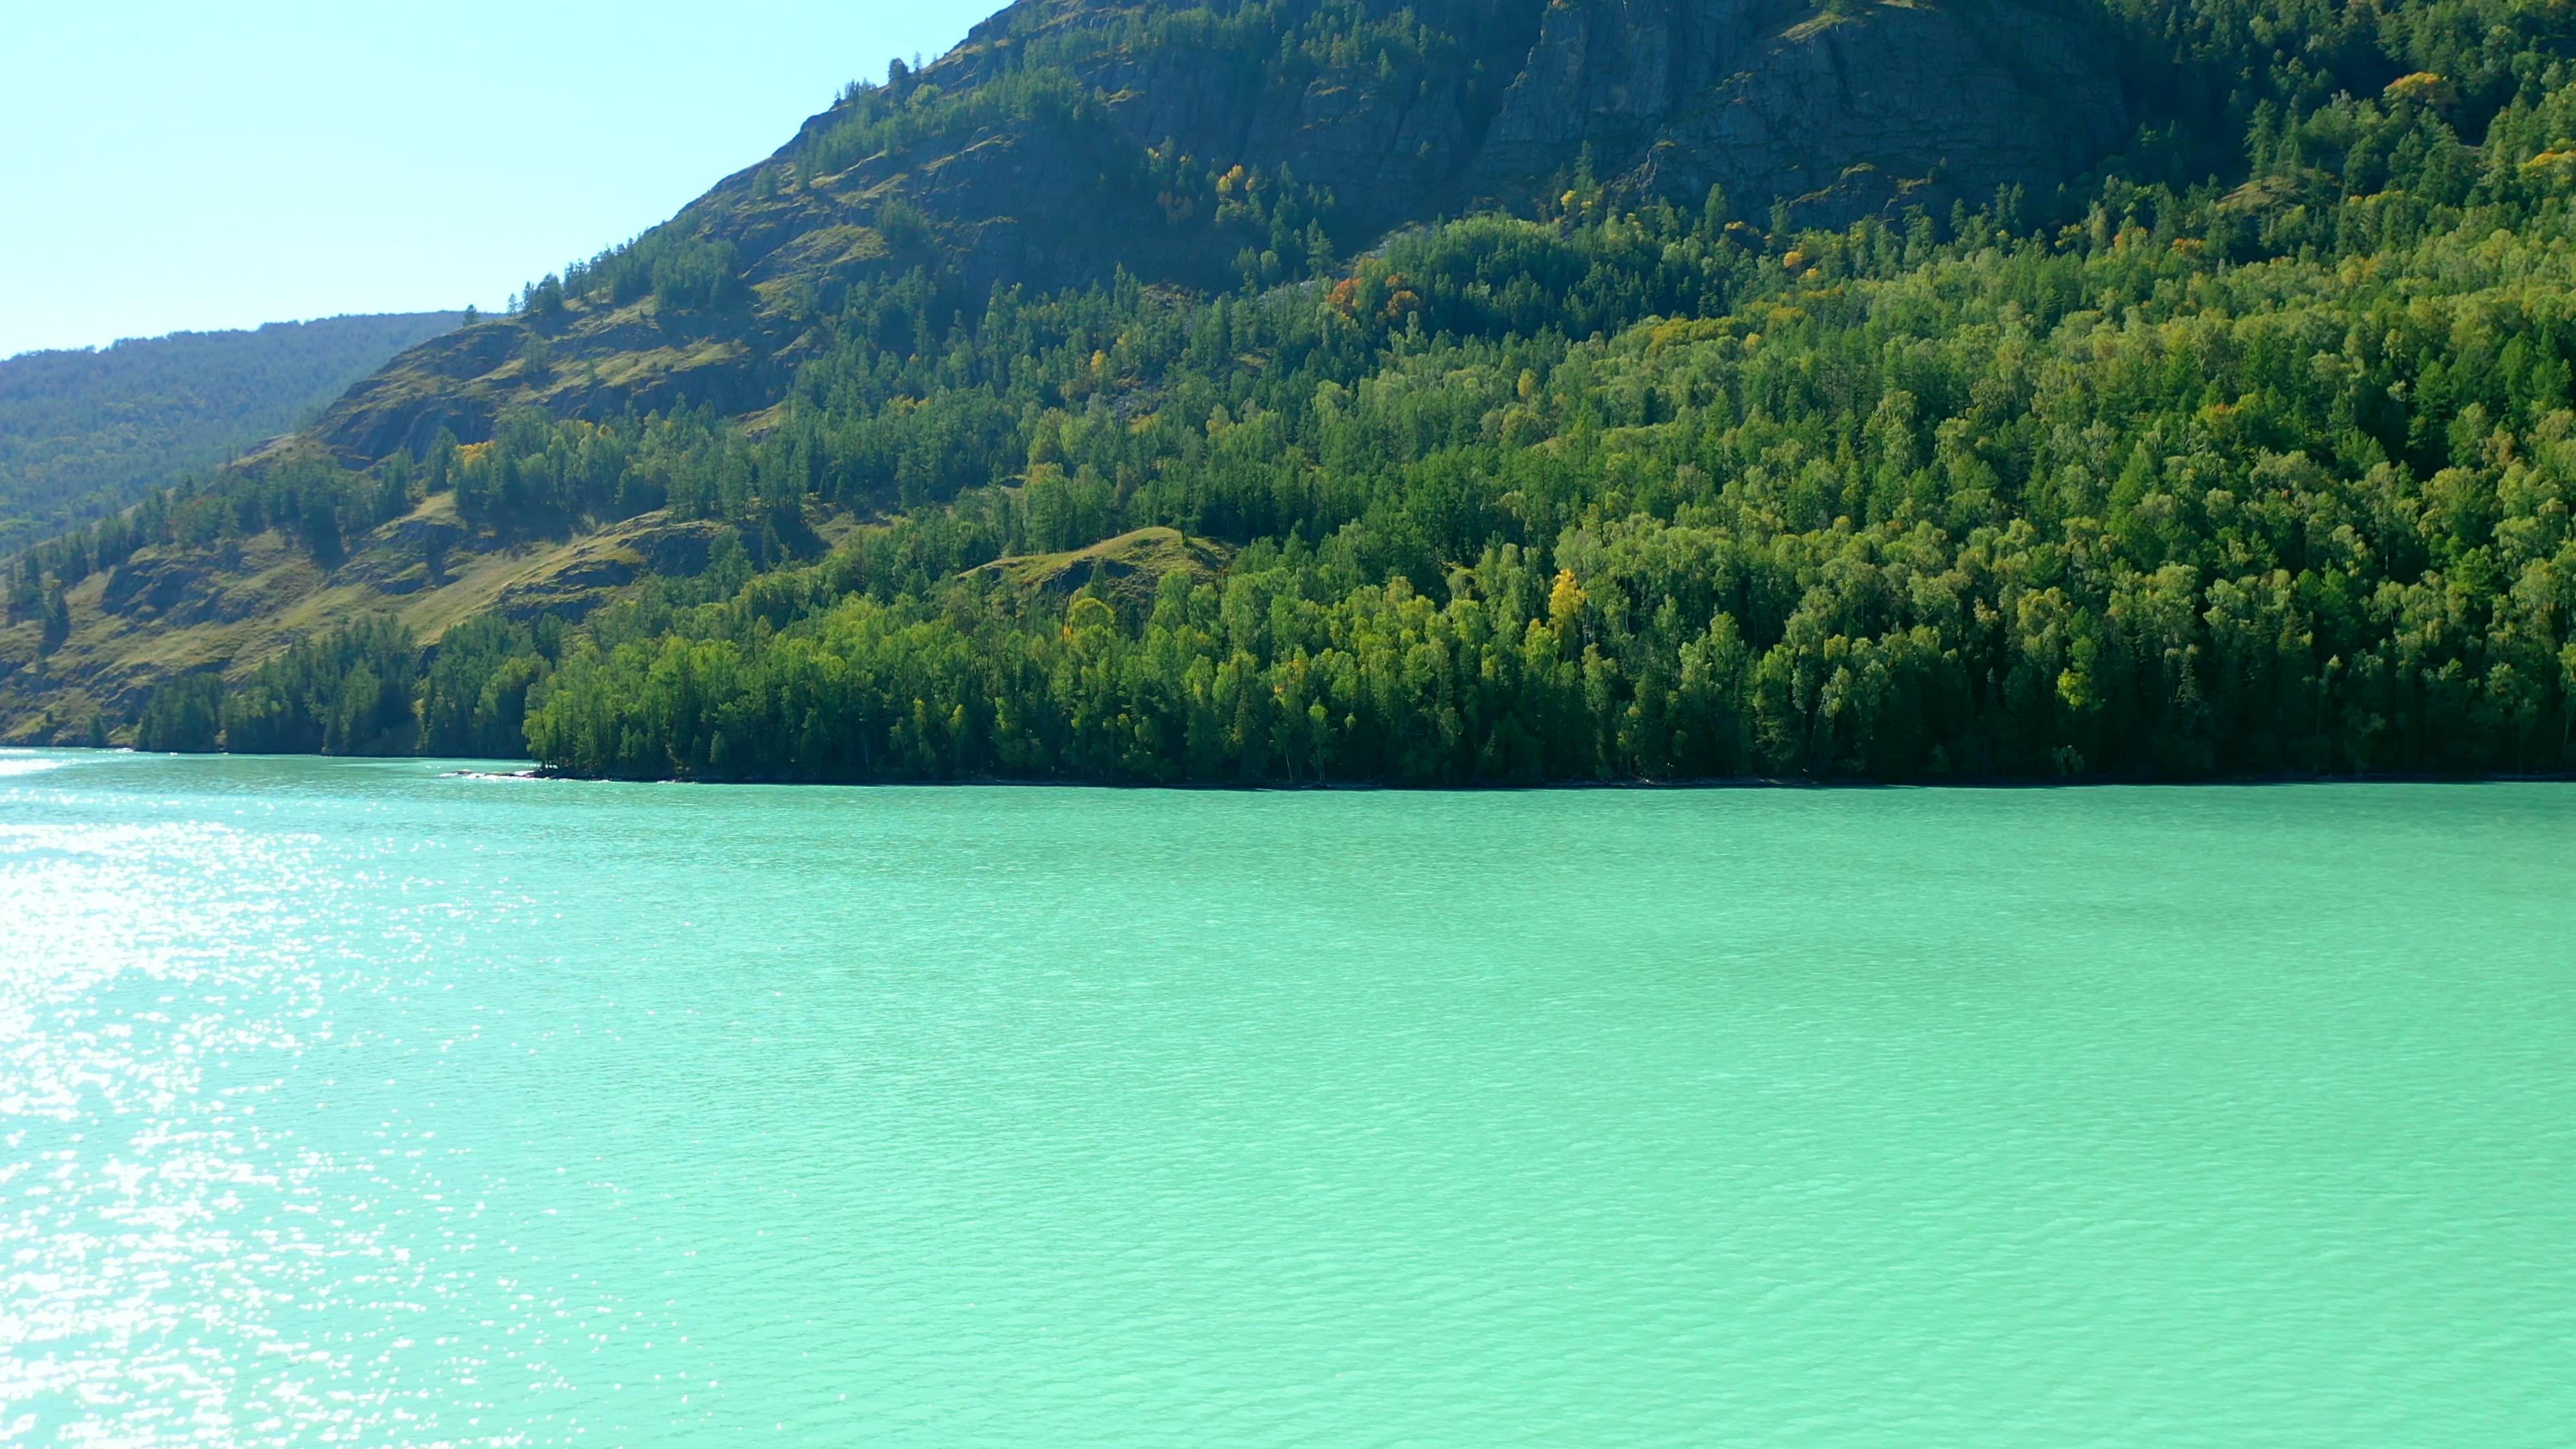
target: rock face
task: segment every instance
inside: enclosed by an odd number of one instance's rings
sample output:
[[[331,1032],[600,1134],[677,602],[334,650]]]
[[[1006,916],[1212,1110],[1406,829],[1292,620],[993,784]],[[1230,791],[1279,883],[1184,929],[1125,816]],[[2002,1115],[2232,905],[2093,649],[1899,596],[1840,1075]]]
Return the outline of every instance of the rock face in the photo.
[[[1715,183],[1756,213],[1783,197],[1801,224],[1842,225],[1869,213],[1990,199],[1999,186],[2053,187],[2081,173],[2123,140],[2131,127],[2108,32],[2013,0],[1854,0],[1825,9],[1797,0],[1454,0],[1405,7],[1436,37],[1424,76],[1371,74],[1365,67],[1269,70],[1246,83],[1246,67],[1192,46],[1105,43],[1077,72],[1105,100],[1110,149],[1172,144],[1198,157],[1292,171],[1335,194],[1340,242],[1362,246],[1387,229],[1476,206],[1528,212],[1589,153],[1598,179],[1695,205]],[[970,280],[1079,286],[1122,264],[1141,275],[1195,281],[1212,259],[1154,245],[1168,229],[1101,184],[1115,160],[1058,135],[994,134],[916,171],[881,177],[972,238]],[[1012,51],[1116,30],[1163,6],[1026,0],[992,19],[916,84],[973,85],[1001,72]],[[1391,15],[1396,4],[1287,0],[1287,19],[1311,27],[1352,8]]]
[[[1824,12],[1781,0],[1600,0],[1550,7],[1530,57],[1469,176],[1477,197],[1503,204],[1588,144],[1604,177],[1619,174],[1640,190],[1691,202],[1715,184],[1755,208],[1786,198],[1801,223],[1836,225],[1918,204],[1945,210],[1954,200],[1986,201],[2002,186],[2053,187],[2080,173],[2119,142],[2130,125],[2104,35],[2042,12],[2007,3],[1887,4]]]
[[[963,46],[869,102],[922,108],[1046,70],[1068,78],[1082,101],[1063,111],[1006,114],[812,170],[813,143],[853,115],[851,102],[816,117],[771,160],[729,178],[661,230],[730,246],[748,290],[724,307],[580,306],[550,321],[494,320],[423,345],[350,393],[320,423],[321,439],[350,464],[426,446],[442,427],[474,442],[513,404],[584,417],[686,404],[752,413],[783,394],[805,326],[800,308],[858,280],[928,266],[969,304],[997,284],[1046,289],[1103,282],[1118,271],[1187,287],[1230,285],[1244,241],[1145,181],[1154,148],[1210,169],[1237,164],[1331,192],[1331,240],[1346,253],[1400,226],[1479,206],[1532,212],[1585,164],[1615,190],[1697,206],[1715,184],[1756,220],[1778,199],[1806,225],[1990,199],[2002,185],[2047,190],[2092,166],[2131,130],[2108,31],[2073,19],[2075,0],[1840,0],[1825,8],[1784,0],[1243,0],[1186,10],[1174,0],[1022,0],[978,26]]]

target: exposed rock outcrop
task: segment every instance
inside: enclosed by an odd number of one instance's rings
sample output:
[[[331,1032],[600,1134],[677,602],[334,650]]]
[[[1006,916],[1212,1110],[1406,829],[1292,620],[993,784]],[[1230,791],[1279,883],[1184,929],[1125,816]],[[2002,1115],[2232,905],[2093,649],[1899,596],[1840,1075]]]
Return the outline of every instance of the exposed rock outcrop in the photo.
[[[1569,151],[1590,146],[1601,175],[1622,177],[1639,190],[1695,201],[1714,184],[1756,207],[1786,198],[1800,223],[1844,224],[1870,213],[1988,199],[2003,186],[2054,187],[2082,171],[2120,141],[2129,124],[2104,35],[2040,11],[2009,3],[1883,4],[1822,11],[1782,0],[1599,0],[1549,7],[1542,34],[1470,173],[1477,198],[1504,205],[1562,166]]]

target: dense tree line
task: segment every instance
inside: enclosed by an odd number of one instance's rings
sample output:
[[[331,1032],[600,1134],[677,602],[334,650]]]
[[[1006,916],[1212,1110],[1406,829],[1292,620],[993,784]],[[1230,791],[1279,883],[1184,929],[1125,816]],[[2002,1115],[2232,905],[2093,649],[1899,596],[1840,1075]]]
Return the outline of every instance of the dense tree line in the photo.
[[[489,622],[411,657],[419,746],[485,752],[513,742],[574,774],[799,779],[963,778],[1444,783],[1725,776],[2190,778],[2283,773],[2566,771],[2576,727],[2576,84],[2558,11],[2500,4],[2139,3],[2104,19],[2134,29],[2178,120],[2079,190],[1830,230],[1622,195],[1578,173],[1539,218],[1478,217],[1403,237],[1312,282],[1195,298],[1126,279],[1084,293],[966,297],[935,266],[855,288],[815,324],[789,403],[757,437],[691,412],[587,423],[514,415],[492,437],[340,482],[341,501],[449,490],[491,529],[576,526],[660,507],[727,525],[704,576],[650,581],[568,634]],[[1067,549],[1160,524],[1233,550],[1221,576],[1176,570],[1147,592],[1024,590],[978,564]],[[834,510],[877,520],[826,550],[811,521]],[[306,689],[305,736],[345,705]],[[396,674],[368,655],[360,707]],[[167,693],[173,719],[211,687],[191,680]],[[210,707],[228,744],[237,684]]]
[[[530,626],[487,615],[454,627],[433,647],[423,649],[405,627],[389,617],[370,617],[300,642],[235,682],[212,670],[186,675],[156,690],[136,727],[137,748],[181,752],[368,754],[426,753],[453,756],[508,757],[522,753],[528,693],[549,672],[564,637],[561,621],[541,620]]]

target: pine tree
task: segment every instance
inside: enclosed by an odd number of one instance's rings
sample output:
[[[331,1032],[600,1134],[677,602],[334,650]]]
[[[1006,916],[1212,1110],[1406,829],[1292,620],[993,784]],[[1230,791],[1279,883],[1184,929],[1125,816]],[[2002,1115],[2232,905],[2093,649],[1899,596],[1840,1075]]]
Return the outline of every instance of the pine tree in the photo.
[[[39,654],[50,655],[68,641],[72,628],[72,620],[65,586],[57,579],[46,595],[41,623]]]

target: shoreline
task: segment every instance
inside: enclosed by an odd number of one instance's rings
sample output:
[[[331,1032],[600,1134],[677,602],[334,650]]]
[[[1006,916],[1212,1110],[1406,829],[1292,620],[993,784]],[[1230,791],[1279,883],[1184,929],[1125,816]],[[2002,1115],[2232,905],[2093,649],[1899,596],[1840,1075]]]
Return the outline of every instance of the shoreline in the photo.
[[[570,783],[830,788],[1023,788],[1236,793],[1310,794],[1314,793],[1513,794],[1564,792],[1682,792],[1804,790],[2081,790],[2111,788],[2263,788],[2377,784],[2400,785],[2576,784],[2576,772],[2449,775],[2422,772],[2330,775],[2280,773],[2180,779],[2091,775],[2061,778],[2003,776],[1897,780],[1833,777],[1710,777],[1674,780],[1628,779],[1550,781],[1525,784],[1485,782],[1416,785],[1368,781],[1290,782],[1147,782],[997,777],[846,780],[771,777],[607,776],[562,771],[530,761],[521,769],[446,771],[452,777]],[[253,754],[219,751],[159,753],[156,757],[435,762],[439,757],[412,755]],[[0,745],[0,751],[49,751],[136,755],[151,754],[128,746]]]

